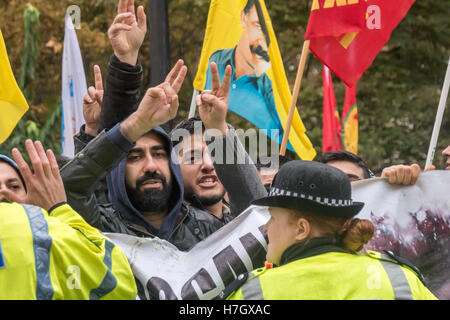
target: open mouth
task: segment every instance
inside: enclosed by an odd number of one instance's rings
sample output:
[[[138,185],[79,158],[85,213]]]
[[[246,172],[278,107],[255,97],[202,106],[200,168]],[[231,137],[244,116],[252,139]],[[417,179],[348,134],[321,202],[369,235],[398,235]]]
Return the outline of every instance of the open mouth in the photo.
[[[198,185],[203,188],[213,188],[218,185],[218,180],[217,176],[213,175],[205,175],[200,178],[198,182]]]

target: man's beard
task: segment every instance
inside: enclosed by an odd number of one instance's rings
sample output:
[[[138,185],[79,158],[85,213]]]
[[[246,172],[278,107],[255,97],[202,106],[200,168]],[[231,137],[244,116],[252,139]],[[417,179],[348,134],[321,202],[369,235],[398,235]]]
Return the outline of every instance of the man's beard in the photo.
[[[204,206],[206,207],[211,206],[216,204],[222,200],[226,192],[225,190],[219,194],[204,196],[200,196],[194,193],[191,187],[189,189],[185,187],[185,199],[190,202],[190,203],[195,205],[198,201]]]
[[[171,197],[172,193],[172,183],[167,184],[165,177],[156,173],[147,172],[136,181],[136,188],[126,186],[128,196],[131,202],[136,209],[141,212],[152,213],[158,213],[163,212],[168,210],[169,206],[169,201]],[[160,179],[164,189],[155,188],[145,189],[142,192],[139,188],[145,181],[152,179]]]

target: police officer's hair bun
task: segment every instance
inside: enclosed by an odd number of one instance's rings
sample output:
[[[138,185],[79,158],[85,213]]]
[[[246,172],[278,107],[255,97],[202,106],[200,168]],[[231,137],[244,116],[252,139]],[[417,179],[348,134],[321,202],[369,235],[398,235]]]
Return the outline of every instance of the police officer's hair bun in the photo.
[[[372,222],[368,220],[363,220],[356,218],[352,218],[348,219],[340,217],[335,217],[323,216],[304,211],[290,210],[291,214],[294,219],[297,219],[302,217],[307,219],[312,225],[319,230],[321,236],[330,236],[335,237],[337,245],[351,252],[355,253],[362,250],[364,245],[374,236],[375,228]]]
[[[368,220],[361,220],[357,218],[346,220],[339,233],[339,236],[343,244],[346,249],[352,252],[356,252],[360,251],[367,242],[374,236],[375,228],[372,222]]]

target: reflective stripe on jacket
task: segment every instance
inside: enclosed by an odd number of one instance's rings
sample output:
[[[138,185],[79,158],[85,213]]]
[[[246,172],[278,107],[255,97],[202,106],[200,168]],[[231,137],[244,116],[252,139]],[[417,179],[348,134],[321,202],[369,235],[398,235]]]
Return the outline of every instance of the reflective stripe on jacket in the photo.
[[[87,224],[69,205],[65,204],[56,208],[49,214],[44,210],[36,206],[4,203],[0,203],[0,254],[3,259],[3,265],[0,269],[0,299],[36,299],[40,300],[61,299],[136,299],[137,289],[131,269],[123,252],[96,229]]]
[[[230,295],[228,300],[373,300],[409,299],[420,300],[437,299],[434,295],[426,288],[413,271],[407,267],[401,266],[387,256],[374,251],[369,251],[360,255],[341,252],[330,252],[296,260],[281,266],[271,269],[262,268],[253,271],[241,288]]]

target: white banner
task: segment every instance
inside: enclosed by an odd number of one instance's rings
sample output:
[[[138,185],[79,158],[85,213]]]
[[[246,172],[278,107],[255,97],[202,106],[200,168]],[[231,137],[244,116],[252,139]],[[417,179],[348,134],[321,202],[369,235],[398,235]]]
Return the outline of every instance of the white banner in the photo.
[[[69,157],[74,157],[74,146],[73,137],[84,122],[82,107],[83,98],[87,93],[87,89],[84,68],[80,50],[75,30],[70,15],[66,15],[65,22],[65,31],[62,70],[62,155]]]
[[[390,250],[401,257],[406,259],[419,268],[425,278],[427,287],[440,299],[450,299],[450,171],[437,170],[422,173],[415,186],[401,186],[389,184],[386,180],[380,178],[369,180],[365,180],[353,183],[353,200],[362,201],[365,205],[358,218],[371,220],[376,228],[375,236],[364,248],[377,251]]]
[[[180,251],[166,240],[142,238],[121,234],[105,234],[125,252],[135,276],[139,281],[139,294],[141,299],[186,299],[191,300],[202,299],[211,299],[215,297],[240,274],[263,266],[267,248],[267,243],[262,229],[269,217],[267,209],[263,207],[251,207],[242,214],[187,252]]]
[[[267,245],[262,228],[270,216],[265,207],[251,207],[238,217],[187,252],[182,252],[166,241],[158,239],[139,238],[122,234],[106,234],[115,243],[124,250],[139,285],[140,299],[211,299],[216,296],[241,273],[263,266]],[[415,186],[398,186],[389,184],[386,180],[379,178],[353,183],[353,200],[365,202],[365,206],[358,217],[372,220],[376,227],[376,235],[365,248],[378,251],[391,250],[409,260],[419,268],[425,276],[429,288],[441,299],[450,299],[450,175],[450,171],[430,171],[422,174]]]

